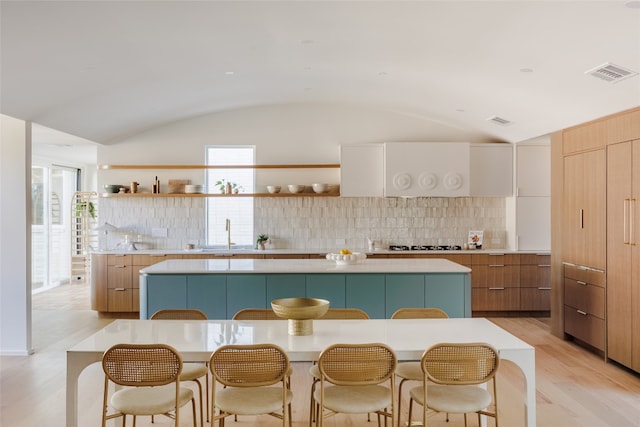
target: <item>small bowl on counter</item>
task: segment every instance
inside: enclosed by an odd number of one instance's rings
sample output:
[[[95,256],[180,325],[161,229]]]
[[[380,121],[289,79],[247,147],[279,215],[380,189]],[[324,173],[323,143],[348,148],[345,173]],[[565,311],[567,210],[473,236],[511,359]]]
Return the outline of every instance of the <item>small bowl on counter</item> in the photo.
[[[270,185],[266,187],[268,192],[272,194],[275,194],[280,192],[281,190],[281,186],[278,186]]]
[[[367,257],[365,253],[353,252],[349,254],[332,253],[328,253],[325,258],[330,261],[334,261],[338,265],[350,265],[355,264],[362,260],[366,259]]]
[[[313,191],[316,193],[325,193],[329,191],[330,187],[330,185],[329,184],[321,183],[316,183],[312,184]]]
[[[292,193],[300,193],[304,191],[305,189],[305,185],[289,184],[288,187],[289,192]]]

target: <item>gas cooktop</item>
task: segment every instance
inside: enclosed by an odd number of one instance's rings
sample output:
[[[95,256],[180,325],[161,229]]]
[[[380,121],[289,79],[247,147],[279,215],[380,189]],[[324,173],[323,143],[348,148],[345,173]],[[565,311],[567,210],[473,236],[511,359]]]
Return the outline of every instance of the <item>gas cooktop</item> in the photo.
[[[462,250],[462,247],[458,245],[414,245],[410,246],[404,245],[390,245],[388,250],[397,251],[433,251],[456,250]]]

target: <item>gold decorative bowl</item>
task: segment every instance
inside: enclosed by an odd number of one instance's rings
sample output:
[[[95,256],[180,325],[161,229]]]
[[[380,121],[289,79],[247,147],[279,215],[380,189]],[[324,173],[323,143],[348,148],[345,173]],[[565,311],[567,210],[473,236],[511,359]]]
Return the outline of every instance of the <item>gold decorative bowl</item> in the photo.
[[[271,303],[272,308],[277,316],[288,319],[288,331],[290,335],[311,335],[313,332],[313,319],[320,318],[325,315],[329,308],[330,303],[328,300],[313,298],[300,298],[285,298],[273,300]]]

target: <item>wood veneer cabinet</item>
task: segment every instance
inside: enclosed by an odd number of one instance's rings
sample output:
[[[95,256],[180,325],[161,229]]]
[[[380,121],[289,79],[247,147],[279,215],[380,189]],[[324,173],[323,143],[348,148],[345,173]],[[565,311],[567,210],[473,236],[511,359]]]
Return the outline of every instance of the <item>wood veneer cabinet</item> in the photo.
[[[556,336],[569,335],[597,343],[596,348],[604,349],[605,355],[640,372],[640,339],[635,339],[640,333],[640,298],[638,288],[640,256],[637,248],[631,243],[633,233],[637,237],[639,221],[637,203],[639,185],[633,172],[640,170],[637,141],[640,137],[640,107],[631,109],[556,133],[552,139],[552,288],[551,330]],[[568,309],[575,300],[575,285],[566,278],[566,262],[600,272],[597,282],[601,284],[600,289],[590,289],[588,301],[595,300],[598,306],[607,307],[606,313],[599,317],[594,314],[586,316]],[[581,220],[585,220],[583,227],[575,227]]]
[[[551,281],[551,264],[550,255],[544,254],[522,254],[520,257],[520,298],[522,310],[539,311],[550,311]]]
[[[604,271],[568,264],[564,264],[564,327],[565,333],[582,341],[601,351],[605,351],[606,291],[606,279]]]
[[[134,311],[134,303],[139,303],[139,287],[136,280],[136,285],[134,289],[133,270],[132,255],[107,255],[107,273],[106,277],[107,291],[107,311],[112,312],[130,312]]]
[[[638,246],[640,239],[640,207],[637,202],[640,197],[640,138],[638,140],[609,145],[607,151],[607,224],[608,230],[607,245],[607,357],[640,372],[640,250]],[[640,127],[640,116],[637,122]]]
[[[605,270],[606,260],[606,151],[602,149],[564,157],[564,192],[562,249],[564,262]]]
[[[520,254],[506,254],[494,253],[492,254],[473,254],[471,259],[472,263],[472,311],[520,311]]]
[[[91,293],[91,308],[99,312],[118,313],[131,313],[139,311],[139,273],[140,269],[167,259],[181,259],[182,255],[116,254],[92,254]]]
[[[606,144],[607,126],[607,122],[601,120],[567,129],[563,133],[563,153],[565,156],[570,154],[597,149],[604,148]]]

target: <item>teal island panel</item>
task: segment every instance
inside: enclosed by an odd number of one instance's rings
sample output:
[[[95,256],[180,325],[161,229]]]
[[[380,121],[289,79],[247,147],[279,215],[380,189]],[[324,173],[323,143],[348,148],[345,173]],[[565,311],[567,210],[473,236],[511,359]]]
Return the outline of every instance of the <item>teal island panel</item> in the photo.
[[[310,297],[328,299],[332,308],[359,308],[368,313],[371,318],[389,318],[400,307],[437,307],[446,311],[450,317],[471,317],[471,294],[470,273],[388,273],[356,273],[342,274],[338,273],[246,274],[207,273],[203,274],[157,274],[141,275],[140,287],[140,318],[145,319],[161,308],[196,308],[205,312],[209,318],[232,318],[237,311],[246,308],[268,308],[272,299],[290,297]]]

